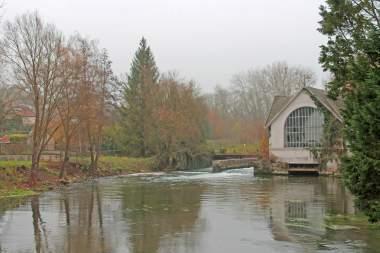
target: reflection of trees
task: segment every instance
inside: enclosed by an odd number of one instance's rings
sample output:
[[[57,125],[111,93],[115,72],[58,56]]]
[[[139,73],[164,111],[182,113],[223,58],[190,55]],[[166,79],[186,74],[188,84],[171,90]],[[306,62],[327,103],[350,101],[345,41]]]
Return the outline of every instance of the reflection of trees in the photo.
[[[341,179],[337,178],[329,177],[331,178],[326,178],[319,180],[320,184],[320,194],[325,196],[326,206],[327,210],[325,211],[328,213],[333,213],[333,214],[337,213],[346,215],[347,214],[351,214],[355,213],[353,202],[353,197],[349,190],[343,185]]]
[[[185,235],[185,247],[191,251],[190,248],[195,246],[195,237],[190,233],[194,232],[194,226],[198,219],[200,204],[200,198],[205,186],[201,186],[196,184],[182,184],[177,186],[167,184],[130,184],[126,186],[123,191],[123,207],[124,213],[129,225],[129,240],[132,245],[130,248],[133,253],[151,253],[158,252],[161,245],[165,252],[176,252],[175,238],[180,235]],[[169,241],[163,246],[166,237]]]
[[[32,219],[34,235],[35,246],[35,250],[37,253],[50,252],[49,247],[48,238],[48,234],[46,230],[45,224],[42,218],[40,210],[40,205],[39,198],[34,196],[31,200]]]
[[[12,209],[19,207],[20,205],[25,203],[25,199],[19,198],[6,198],[0,200],[0,220],[6,211]]]
[[[66,235],[70,236],[71,226],[70,228],[71,223],[70,214],[70,204],[68,196],[66,192],[63,192],[63,201],[65,214],[66,226]],[[71,240],[67,240],[66,251],[66,252],[70,253],[72,252],[71,245]]]
[[[42,247],[41,233],[40,226],[40,221],[42,224],[41,216],[39,208],[39,202],[38,198],[33,198],[31,202],[31,206],[32,212],[34,233],[35,247],[36,252],[39,253],[43,251],[41,251]]]
[[[95,182],[90,184],[85,184],[78,187],[61,189],[58,193],[24,200],[31,209],[25,211],[30,221],[25,226],[25,230],[19,238],[27,238],[26,243],[19,248],[16,242],[0,240],[0,252],[15,249],[23,248],[24,252],[34,252],[38,253],[51,252],[61,252],[70,253],[83,252],[100,253],[121,250],[129,252],[143,252],[152,253],[157,252],[160,247],[165,252],[177,252],[180,246],[191,252],[197,252],[191,248],[195,246],[194,232],[200,209],[200,200],[204,187],[194,184],[187,184],[173,185],[156,183],[143,185],[139,179],[137,183],[132,180],[128,184],[121,186],[122,193],[105,198],[103,194],[109,194],[110,192],[103,193],[102,187]],[[18,222],[12,226],[12,233],[24,225]],[[3,204],[0,208],[5,210],[13,206]],[[129,245],[123,242],[128,238]],[[116,192],[120,191],[119,185]]]
[[[71,196],[68,192],[62,191],[62,203],[63,205],[62,212],[64,212],[66,224],[64,234],[62,237],[63,245],[57,247],[61,252],[63,248],[65,252],[69,253],[72,252],[110,252],[110,246],[106,242],[103,224],[102,199],[102,195],[97,185],[93,183],[93,185],[76,193],[75,196]]]
[[[26,202],[26,200],[21,198],[6,198],[0,200],[0,225],[3,221],[3,216],[4,216],[6,211],[9,210],[14,209],[18,207]],[[0,253],[4,253],[8,252],[4,249],[2,245],[1,238],[0,239]]]

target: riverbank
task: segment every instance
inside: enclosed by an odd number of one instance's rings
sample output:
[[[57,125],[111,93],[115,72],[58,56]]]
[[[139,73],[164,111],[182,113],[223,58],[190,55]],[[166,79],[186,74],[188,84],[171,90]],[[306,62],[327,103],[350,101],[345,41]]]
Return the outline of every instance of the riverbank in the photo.
[[[0,198],[29,196],[38,194],[44,191],[53,189],[57,187],[77,182],[88,180],[89,178],[128,174],[135,173],[150,172],[154,170],[155,163],[153,158],[141,158],[119,157],[105,156],[100,158],[98,169],[94,175],[90,177],[88,172],[89,158],[81,158],[74,161],[69,164],[66,169],[66,176],[63,181],[59,179],[59,175],[60,163],[56,162],[41,162],[40,169],[37,174],[37,181],[35,185],[31,186],[29,181],[31,162],[29,161],[0,161]]]

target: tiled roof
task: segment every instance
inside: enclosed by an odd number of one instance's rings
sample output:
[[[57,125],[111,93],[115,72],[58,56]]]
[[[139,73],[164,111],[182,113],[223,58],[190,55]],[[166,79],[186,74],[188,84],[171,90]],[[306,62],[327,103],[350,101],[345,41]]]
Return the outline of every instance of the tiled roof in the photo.
[[[5,135],[3,136],[1,136],[0,139],[0,143],[2,144],[6,144],[10,143],[10,139],[9,136]]]
[[[25,105],[20,105],[16,106],[14,110],[16,115],[23,117],[34,117],[35,115],[34,111],[29,107]]]

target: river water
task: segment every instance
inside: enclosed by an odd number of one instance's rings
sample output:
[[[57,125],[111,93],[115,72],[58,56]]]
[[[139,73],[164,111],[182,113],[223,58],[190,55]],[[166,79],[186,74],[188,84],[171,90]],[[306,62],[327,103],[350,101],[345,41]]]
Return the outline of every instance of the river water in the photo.
[[[367,227],[327,227],[326,216],[333,214],[351,215],[355,212],[352,198],[339,179],[324,177],[253,177],[251,168],[212,174],[209,171],[130,175],[130,176],[105,178],[90,182],[78,184],[62,189],[45,193],[39,196],[25,199],[12,199],[0,201],[0,253],[11,252],[63,252],[84,253],[88,252],[179,253],[208,253],[297,252],[380,252],[380,230],[372,230]]]

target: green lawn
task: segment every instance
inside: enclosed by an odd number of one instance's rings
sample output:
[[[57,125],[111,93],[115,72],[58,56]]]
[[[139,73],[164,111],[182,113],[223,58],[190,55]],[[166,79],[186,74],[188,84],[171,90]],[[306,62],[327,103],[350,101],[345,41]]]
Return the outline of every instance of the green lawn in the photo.
[[[10,161],[0,160],[0,168],[14,168],[24,166],[30,168],[31,166],[31,161],[22,161],[24,160],[18,161]]]
[[[215,153],[216,154],[235,154],[250,155],[254,155],[259,153],[259,151],[260,147],[258,143],[256,144],[242,144],[230,143],[222,141],[212,140],[208,140],[206,146],[207,144],[207,150],[208,150]]]
[[[149,171],[152,171],[154,164],[154,158],[135,158],[129,157],[109,156],[100,156],[99,166],[100,168],[110,170],[117,170],[130,173]],[[90,157],[83,157],[81,158],[73,159],[88,166],[90,163]]]
[[[26,183],[29,178],[29,173],[31,165],[31,161],[0,161],[0,198],[7,197],[16,197],[27,196],[37,194],[32,190],[30,190]],[[149,172],[153,170],[155,162],[155,158],[136,158],[109,156],[101,156],[99,163],[99,175],[107,176],[108,175],[113,175],[142,172]],[[57,184],[58,180],[59,171],[56,167],[48,168],[49,163],[42,162],[40,168],[40,172],[43,172],[43,180],[39,182],[37,187],[32,188],[40,191],[48,186],[53,186]],[[72,160],[78,162],[85,166],[90,164],[90,157],[79,157]],[[76,171],[78,173],[71,176],[77,177],[86,178],[86,174],[81,171]],[[23,165],[28,169],[18,169]]]
[[[129,157],[107,156],[100,156],[99,167],[107,169],[127,170],[133,172],[141,171],[146,171],[151,170],[154,164],[154,158],[133,158]],[[23,166],[30,168],[31,166],[31,161],[6,161],[0,160],[0,168],[12,169]],[[90,161],[90,157],[80,157],[72,160],[73,161],[77,161],[86,165],[89,165]]]
[[[23,197],[30,196],[38,194],[37,193],[31,190],[27,189],[22,189],[14,188],[16,189],[11,189],[3,190],[5,189],[0,189],[0,199],[6,197],[8,198],[13,197]]]
[[[380,223],[369,223],[368,221],[368,217],[363,214],[364,213],[358,213],[360,214],[350,215],[330,215],[325,217],[327,228],[338,229],[342,227],[346,227],[361,228],[380,230]]]

